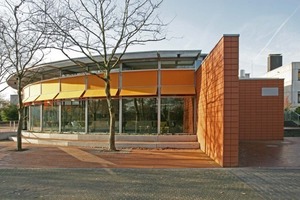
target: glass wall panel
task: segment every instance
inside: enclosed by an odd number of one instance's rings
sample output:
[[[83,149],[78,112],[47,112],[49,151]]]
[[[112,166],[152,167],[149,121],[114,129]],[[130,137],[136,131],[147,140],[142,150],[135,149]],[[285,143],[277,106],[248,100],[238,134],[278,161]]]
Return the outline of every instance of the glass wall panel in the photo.
[[[123,99],[122,108],[123,113],[122,130],[123,133],[142,134],[157,134],[157,99],[155,98],[130,98],[126,99]]]
[[[51,102],[47,101],[49,102],[45,102],[43,106],[43,131],[54,131],[58,132],[59,130],[59,107],[57,103]]]
[[[39,105],[33,105],[29,107],[30,111],[30,125],[29,130],[34,131],[38,131],[42,130],[40,128],[40,114],[41,108],[40,110],[41,106]]]
[[[89,112],[88,118],[89,124],[89,132],[94,133],[92,132],[104,133],[108,133],[109,131],[109,124],[110,118],[106,99],[97,99],[95,100],[89,100],[88,108]],[[119,100],[118,99],[114,100],[113,101],[113,102],[115,110],[115,115],[116,119],[115,126],[116,133],[120,132],[119,131]]]
[[[182,98],[162,98],[161,101],[161,122],[160,133],[163,134],[174,134],[178,133],[193,134],[193,126],[194,122],[193,117],[194,113],[193,102],[193,97],[184,97]]]
[[[84,132],[85,130],[85,101],[80,101],[76,100],[74,101],[68,100],[60,102],[62,103],[62,117],[61,115],[62,121],[62,132]]]
[[[171,60],[167,61],[167,60],[165,61],[161,61],[161,68],[164,69],[193,69],[194,67],[194,62],[196,61],[192,60]]]
[[[134,70],[143,70],[158,69],[158,65],[157,61],[152,61],[148,62],[145,61],[141,62],[126,62],[122,63],[122,69],[123,71]]]

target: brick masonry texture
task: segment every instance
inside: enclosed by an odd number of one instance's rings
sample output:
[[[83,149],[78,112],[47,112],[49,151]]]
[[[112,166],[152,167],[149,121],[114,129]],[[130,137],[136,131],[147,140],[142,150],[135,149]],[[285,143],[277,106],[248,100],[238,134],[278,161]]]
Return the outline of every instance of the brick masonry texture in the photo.
[[[239,111],[240,119],[240,124],[239,128],[240,136],[240,140],[283,140],[283,124],[284,120],[283,107],[284,102],[283,91],[283,80],[281,79],[260,80],[252,79],[245,80],[241,79],[240,82],[240,89],[239,93],[240,97],[240,107]],[[273,87],[279,88],[278,96],[262,96],[262,87]]]
[[[200,144],[200,148],[208,155],[223,167],[230,167],[238,165],[239,133],[239,81],[238,76],[239,42],[239,36],[224,36],[218,43],[206,58],[196,73],[197,111],[197,133]]]

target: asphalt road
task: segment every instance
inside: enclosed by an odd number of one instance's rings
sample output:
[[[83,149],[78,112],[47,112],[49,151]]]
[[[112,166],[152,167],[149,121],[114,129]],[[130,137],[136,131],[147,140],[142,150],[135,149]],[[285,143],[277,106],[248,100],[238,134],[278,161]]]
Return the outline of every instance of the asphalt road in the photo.
[[[104,199],[184,199],[286,199],[300,199],[300,168],[267,168],[263,169],[255,168],[215,169],[114,169],[110,168],[86,169],[30,169],[11,168],[7,169],[0,169],[0,199]]]

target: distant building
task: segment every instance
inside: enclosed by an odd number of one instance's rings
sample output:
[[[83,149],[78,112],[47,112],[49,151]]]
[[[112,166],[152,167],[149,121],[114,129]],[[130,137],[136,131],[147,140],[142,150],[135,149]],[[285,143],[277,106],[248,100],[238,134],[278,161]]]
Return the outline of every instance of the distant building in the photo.
[[[10,104],[15,105],[19,104],[18,103],[18,95],[14,94],[10,95]]]
[[[283,66],[277,67],[276,68],[272,70],[267,72],[264,77],[269,78],[279,78],[284,79],[284,93],[285,101],[289,103],[291,108],[295,108],[300,106],[300,62],[293,62],[291,63]]]
[[[268,71],[270,71],[282,66],[282,55],[280,54],[269,54],[268,59]]]

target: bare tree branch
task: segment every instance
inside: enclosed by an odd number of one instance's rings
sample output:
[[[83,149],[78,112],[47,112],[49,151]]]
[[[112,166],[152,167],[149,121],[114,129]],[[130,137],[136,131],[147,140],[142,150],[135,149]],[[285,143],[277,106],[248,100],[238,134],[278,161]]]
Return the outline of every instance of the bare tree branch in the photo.
[[[124,54],[130,46],[137,45],[142,45],[151,42],[158,42],[166,39],[164,29],[168,24],[161,21],[157,13],[162,1],[162,0],[64,0],[42,0],[43,4],[36,3],[36,7],[38,7],[42,15],[46,15],[45,24],[52,27],[52,33],[55,37],[56,44],[53,48],[58,49],[74,63],[80,67],[87,69],[87,63],[83,63],[79,62],[69,54],[69,50],[81,53],[89,59],[89,64],[93,63],[97,68],[103,72],[104,77],[98,75],[98,77],[105,81],[105,89],[110,116],[110,149],[115,150],[114,138],[115,130],[114,124],[115,122],[115,115],[110,92],[110,73],[112,69],[116,68]]]
[[[2,17],[0,23],[0,47],[2,47],[3,53],[1,56],[1,72],[8,76],[15,78],[16,82],[17,93],[19,97],[18,102],[18,109],[19,117],[17,133],[17,150],[22,150],[21,132],[24,118],[24,106],[22,100],[22,91],[24,86],[34,79],[35,75],[29,76],[31,77],[26,76],[29,68],[37,66],[43,59],[46,53],[45,49],[48,47],[50,40],[50,36],[45,33],[50,33],[47,23],[36,23],[45,19],[31,0],[17,0],[15,1],[5,0],[5,4],[1,7],[0,14]],[[37,1],[34,3],[41,3]]]

